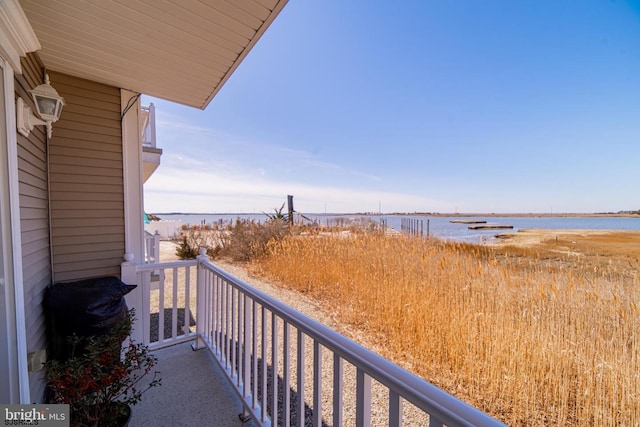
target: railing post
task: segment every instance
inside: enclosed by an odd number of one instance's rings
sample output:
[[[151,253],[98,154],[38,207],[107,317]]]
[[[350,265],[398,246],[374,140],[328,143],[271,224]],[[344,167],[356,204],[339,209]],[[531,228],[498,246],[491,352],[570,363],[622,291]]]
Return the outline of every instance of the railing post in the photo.
[[[201,263],[209,261],[209,258],[206,254],[206,248],[199,248],[199,254],[196,258],[198,262],[197,269],[197,280],[196,303],[196,340],[192,347],[193,350],[198,350],[203,348],[206,346],[206,342],[203,335],[206,334],[205,327],[205,321],[206,317],[204,312],[205,310],[205,292],[206,270]]]
[[[140,343],[144,343],[145,332],[148,327],[148,312],[145,316],[144,309],[144,296],[147,290],[143,289],[143,284],[138,279],[136,263],[134,261],[134,255],[131,253],[126,253],[123,257],[125,261],[121,264],[121,281],[127,284],[136,285],[138,287],[124,297],[129,309],[135,309],[136,313],[136,320],[132,326],[131,335],[133,340]]]

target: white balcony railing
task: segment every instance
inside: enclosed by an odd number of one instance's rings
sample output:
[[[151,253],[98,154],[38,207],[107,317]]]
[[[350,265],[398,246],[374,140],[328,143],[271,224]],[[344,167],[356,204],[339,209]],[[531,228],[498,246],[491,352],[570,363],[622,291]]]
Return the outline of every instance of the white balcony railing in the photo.
[[[346,415],[345,396],[355,396],[355,426],[379,425],[380,420],[392,427],[402,426],[406,402],[421,418],[419,425],[440,426],[495,426],[503,424],[411,373],[236,278],[209,262],[202,250],[197,260],[139,265],[135,267],[138,283],[144,290],[143,313],[144,339],[153,349],[194,339],[193,349],[208,348],[225,373],[244,404],[245,414],[261,426],[296,425],[344,425]],[[158,282],[154,285],[152,271],[160,271]],[[355,381],[346,381],[347,375],[353,375]],[[381,401],[379,395],[381,389],[385,393]]]
[[[156,148],[156,132],[155,111],[155,107],[152,102],[148,107],[142,106],[140,108],[140,126],[141,134],[140,136],[142,144],[145,147]]]
[[[160,233],[156,230],[154,234],[150,233],[147,231],[144,232],[145,263],[158,263],[160,260],[159,256],[160,254]]]

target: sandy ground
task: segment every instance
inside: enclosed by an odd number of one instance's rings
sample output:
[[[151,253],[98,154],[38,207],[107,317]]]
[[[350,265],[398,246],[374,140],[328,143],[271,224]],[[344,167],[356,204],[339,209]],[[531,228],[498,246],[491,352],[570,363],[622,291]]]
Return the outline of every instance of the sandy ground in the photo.
[[[637,260],[640,256],[640,231],[598,230],[583,230],[577,229],[569,230],[523,229],[513,233],[502,233],[497,235],[499,241],[493,245],[499,247],[514,247],[525,248],[585,256],[592,256],[596,255],[613,259],[618,258],[629,258]]]
[[[498,235],[498,242],[492,245],[499,251],[514,252],[514,248],[526,251],[549,263],[570,264],[579,269],[600,269],[621,275],[626,280],[640,280],[640,231],[598,230],[562,230],[524,229],[513,233],[502,233]]]
[[[497,246],[503,246],[507,245],[519,247],[529,247],[542,246],[551,244],[560,246],[565,245],[580,246],[584,249],[588,249],[591,252],[605,249],[610,252],[611,248],[616,248],[621,251],[636,250],[640,250],[640,231],[596,230],[568,229],[556,229],[552,230],[544,229],[523,229],[516,232],[508,232],[497,234],[498,239]]]

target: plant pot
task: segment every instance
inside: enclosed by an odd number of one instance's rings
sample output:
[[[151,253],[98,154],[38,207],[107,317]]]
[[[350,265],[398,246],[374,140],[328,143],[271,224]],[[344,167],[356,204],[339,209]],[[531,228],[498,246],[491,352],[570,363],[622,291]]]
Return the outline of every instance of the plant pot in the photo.
[[[122,422],[122,424],[118,424],[118,427],[128,427],[131,419],[132,417],[132,410],[131,406],[127,405],[126,411],[126,415],[124,415],[117,421]]]
[[[98,422],[98,426],[103,427],[125,427],[129,426],[132,415],[132,409],[130,405],[126,405],[122,403],[113,402],[109,404],[113,407],[117,406],[120,407],[119,411],[122,411],[122,414],[116,415],[110,415],[108,420],[103,418]]]
[[[105,427],[128,427],[130,423],[132,416],[132,407],[129,405],[124,405],[121,403],[111,403],[111,405],[122,405],[123,409],[123,414],[116,417],[116,419],[112,419],[110,423],[106,424],[105,423]],[[100,423],[101,427],[104,424]]]

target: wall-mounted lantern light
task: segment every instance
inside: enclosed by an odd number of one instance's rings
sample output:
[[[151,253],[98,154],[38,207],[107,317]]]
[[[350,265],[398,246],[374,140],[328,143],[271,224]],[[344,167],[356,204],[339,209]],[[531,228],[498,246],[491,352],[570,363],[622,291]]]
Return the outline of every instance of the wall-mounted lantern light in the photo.
[[[64,100],[50,84],[48,75],[45,75],[45,83],[29,91],[33,98],[38,114],[40,118],[34,115],[30,107],[25,104],[22,98],[18,98],[16,106],[17,120],[17,130],[27,138],[35,125],[47,125],[47,136],[51,139],[52,131],[52,123],[59,121],[63,105],[65,105]]]

